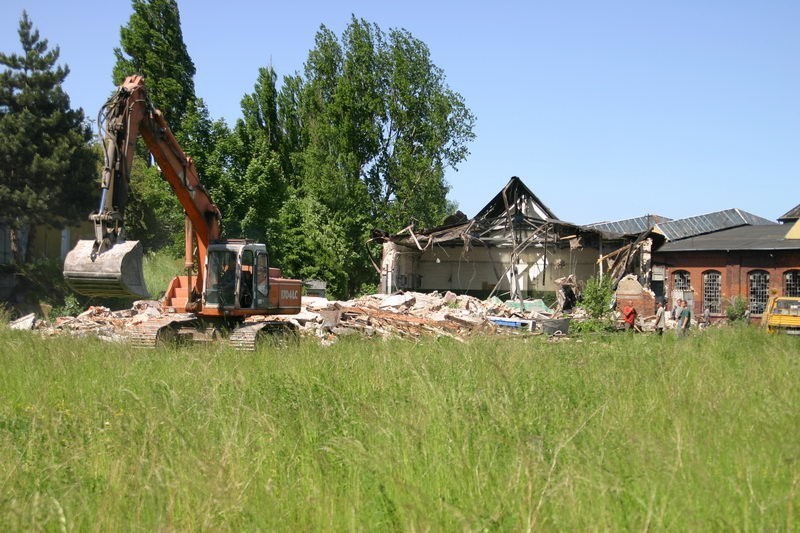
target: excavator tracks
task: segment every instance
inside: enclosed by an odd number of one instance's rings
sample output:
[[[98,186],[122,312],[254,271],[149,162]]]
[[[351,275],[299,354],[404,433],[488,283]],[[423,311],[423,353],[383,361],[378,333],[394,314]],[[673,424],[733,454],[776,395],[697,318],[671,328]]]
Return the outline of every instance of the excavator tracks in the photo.
[[[221,338],[220,331],[216,327],[204,325],[195,314],[188,313],[171,315],[167,317],[151,319],[136,326],[127,332],[127,336],[132,345],[139,348],[154,348],[159,345],[182,341],[195,342],[216,342]],[[227,344],[237,350],[244,351],[255,351],[260,343],[269,341],[278,344],[284,343],[294,339],[296,334],[295,327],[289,323],[275,320],[244,324],[231,331],[226,340]]]
[[[228,338],[228,344],[235,349],[242,351],[255,351],[260,342],[266,339],[272,339],[278,344],[294,337],[296,333],[295,328],[292,324],[281,321],[265,321],[263,322],[245,324],[233,330]]]
[[[197,315],[185,313],[187,314],[176,314],[162,318],[152,319],[137,325],[128,332],[128,338],[133,346],[143,348],[154,348],[158,345],[173,342],[177,340],[179,331],[197,323]]]

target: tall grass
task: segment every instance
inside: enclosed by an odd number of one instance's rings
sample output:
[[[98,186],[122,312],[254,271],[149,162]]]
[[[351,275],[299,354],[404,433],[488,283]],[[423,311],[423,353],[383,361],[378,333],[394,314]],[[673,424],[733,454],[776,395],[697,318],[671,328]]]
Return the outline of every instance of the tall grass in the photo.
[[[26,333],[0,330],[0,522],[11,529],[114,530],[146,529],[279,530],[369,530],[686,529],[797,530],[800,501],[800,387],[799,340],[742,326],[679,339],[669,336],[601,335],[552,344],[540,338],[480,338],[463,344],[445,339],[417,343],[350,340],[325,349],[304,341],[284,349],[241,354],[220,346],[138,351],[89,339],[41,339]]]
[[[146,254],[143,260],[143,267],[145,283],[152,299],[158,299],[162,298],[171,280],[176,276],[183,274],[183,259],[174,257],[167,251]]]

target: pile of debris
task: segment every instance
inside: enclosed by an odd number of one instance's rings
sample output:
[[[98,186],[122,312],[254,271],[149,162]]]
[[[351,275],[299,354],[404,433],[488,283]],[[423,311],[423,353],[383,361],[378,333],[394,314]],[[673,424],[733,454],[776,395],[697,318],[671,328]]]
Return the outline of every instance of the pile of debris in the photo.
[[[85,311],[74,317],[68,316],[58,317],[52,322],[45,319],[39,319],[32,313],[9,323],[10,329],[25,330],[37,330],[45,336],[52,336],[66,334],[78,337],[89,336],[95,336],[107,341],[122,342],[127,338],[127,330],[156,316],[161,316],[161,311],[156,307],[147,303],[136,302],[131,309],[112,311],[108,307],[98,306],[91,306]]]
[[[404,292],[391,295],[374,294],[347,301],[332,301],[319,297],[304,297],[301,312],[295,315],[255,316],[248,318],[245,322],[256,322],[262,320],[279,320],[293,324],[301,334],[318,338],[324,344],[330,344],[340,337],[350,335],[373,337],[395,337],[415,339],[425,336],[444,336],[462,340],[476,334],[521,333],[537,334],[541,328],[545,333],[560,335],[560,331],[540,327],[557,317],[539,301],[520,306],[497,299],[483,300],[467,295],[431,293]],[[51,322],[29,315],[11,323],[10,328],[36,330],[47,336],[66,334],[77,336],[93,335],[109,341],[125,341],[131,329],[147,321],[164,316],[157,302],[139,300],[131,309],[116,311],[94,305],[76,317],[60,317]]]
[[[364,336],[398,337],[415,339],[426,335],[443,336],[461,339],[477,333],[488,334],[496,333],[500,328],[490,317],[513,317],[518,314],[514,309],[465,295],[458,295],[448,292],[443,295],[435,292],[429,294],[406,292],[392,295],[375,294],[348,301],[329,301],[322,298],[303,298],[304,308],[300,314],[285,317],[305,333],[318,337],[325,343],[332,342],[337,337],[356,334]]]

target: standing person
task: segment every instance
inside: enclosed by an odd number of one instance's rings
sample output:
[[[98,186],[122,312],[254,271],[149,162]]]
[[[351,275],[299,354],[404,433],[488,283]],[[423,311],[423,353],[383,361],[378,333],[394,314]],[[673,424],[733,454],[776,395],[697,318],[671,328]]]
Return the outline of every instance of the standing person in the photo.
[[[691,321],[691,312],[686,301],[682,299],[681,304],[681,309],[679,317],[676,331],[679,336],[685,336],[689,329]]]
[[[633,306],[631,301],[628,301],[626,306],[622,310],[624,318],[625,326],[626,331],[630,330],[631,331],[635,331],[635,323],[637,315],[637,312]]]
[[[708,328],[710,325],[710,310],[709,306],[704,307],[703,316],[703,320],[704,328]]]
[[[658,300],[658,306],[655,317],[655,330],[659,336],[661,336],[666,325],[665,304],[663,300]]]

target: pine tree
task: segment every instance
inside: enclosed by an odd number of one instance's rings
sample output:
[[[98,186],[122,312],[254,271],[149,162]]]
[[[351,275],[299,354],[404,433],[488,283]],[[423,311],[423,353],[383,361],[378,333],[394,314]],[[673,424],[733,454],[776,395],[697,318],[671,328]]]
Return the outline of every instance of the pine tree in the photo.
[[[73,110],[62,85],[69,72],[68,66],[56,66],[60,52],[59,47],[48,50],[48,41],[41,38],[27,14],[23,12],[18,31],[23,54],[0,54],[0,62],[5,68],[0,75],[0,206],[0,224],[15,230],[45,222],[57,226],[82,219],[91,209],[95,199],[97,172],[97,157],[89,145],[91,134],[82,109]],[[16,261],[24,261],[25,250],[16,249]]]

